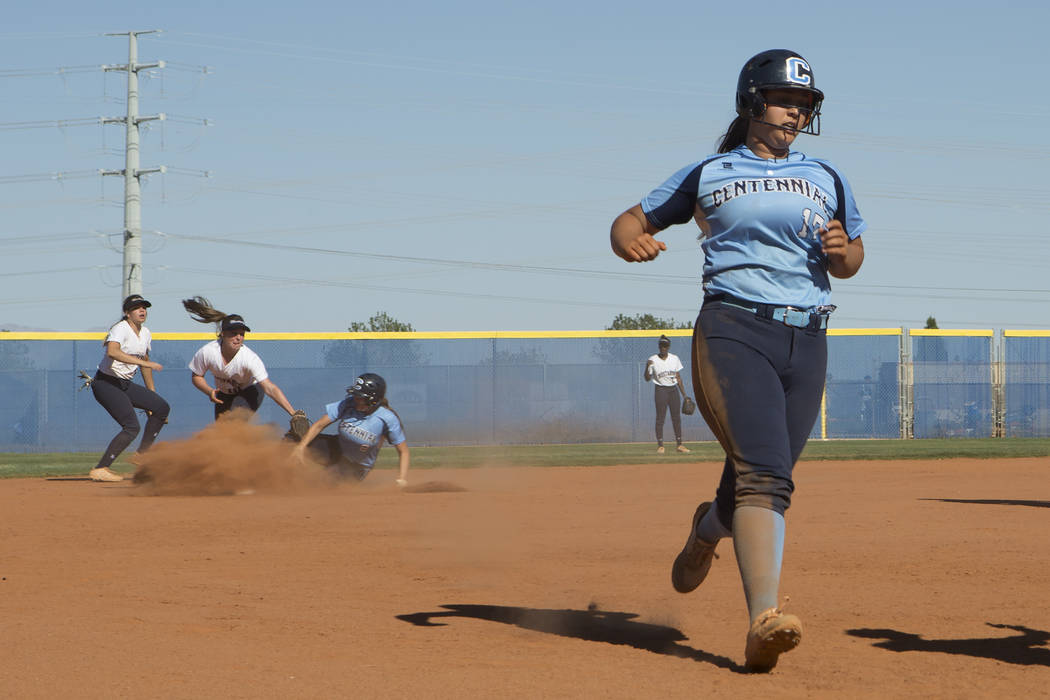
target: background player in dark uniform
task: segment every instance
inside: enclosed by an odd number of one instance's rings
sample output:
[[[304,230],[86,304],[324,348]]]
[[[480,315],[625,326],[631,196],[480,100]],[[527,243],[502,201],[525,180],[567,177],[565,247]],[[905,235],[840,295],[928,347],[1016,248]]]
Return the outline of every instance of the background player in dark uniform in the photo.
[[[702,502],[694,514],[686,544],[672,566],[672,583],[683,594],[695,589],[708,574],[718,538],[732,536],[751,621],[745,649],[745,664],[754,671],[770,671],[781,653],[795,647],[801,639],[801,621],[778,608],[778,590],[785,535],[785,515],[794,487],[792,471],[818,415],[826,371],[826,326],[831,311],[829,275],[844,279],[856,274],[865,256],[860,236],[866,228],[847,182],[831,164],[790,149],[798,133],[818,134],[822,92],[816,88],[810,64],[793,51],[770,49],[749,59],[738,76],[736,114],[715,155],[687,166],[614,221],[610,235],[614,253],[630,262],[650,261],[667,247],[652,236],[670,225],[696,221],[702,230],[704,300],[693,331],[693,381],[699,408],[727,455],[714,502]]]
[[[113,462],[131,443],[139,433],[140,426],[134,409],[144,409],[148,416],[138,452],[146,452],[153,443],[166,421],[169,413],[169,405],[155,390],[152,371],[162,369],[162,365],[148,359],[151,348],[151,333],[144,323],[151,303],[138,294],[128,296],[122,303],[123,319],[111,327],[104,342],[105,352],[90,386],[95,400],[121,425],[122,430],[112,439],[96,466],[88,473],[91,479],[97,481],[121,481],[123,477],[109,468]],[[141,366],[144,388],[132,381]]]

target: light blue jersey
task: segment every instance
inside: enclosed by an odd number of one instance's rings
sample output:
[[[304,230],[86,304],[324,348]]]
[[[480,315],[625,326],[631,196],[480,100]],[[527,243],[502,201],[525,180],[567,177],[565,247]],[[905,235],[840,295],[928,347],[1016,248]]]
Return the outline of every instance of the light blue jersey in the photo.
[[[793,151],[784,159],[762,159],[743,144],[727,153],[716,155],[683,168],[642,200],[641,207],[650,222],[661,229],[695,219],[703,231],[703,287],[705,296],[724,293],[749,301],[809,309],[830,303],[831,293],[827,257],[822,253],[819,229],[832,219],[838,219],[851,241],[862,234],[867,226],[858,211],[850,186],[831,164]]]
[[[328,418],[337,425],[340,447],[345,457],[365,469],[365,473],[373,467],[384,437],[390,444],[395,445],[405,442],[405,436],[398,416],[391,409],[381,406],[367,414],[359,412],[353,408],[353,398],[349,398],[325,406]]]

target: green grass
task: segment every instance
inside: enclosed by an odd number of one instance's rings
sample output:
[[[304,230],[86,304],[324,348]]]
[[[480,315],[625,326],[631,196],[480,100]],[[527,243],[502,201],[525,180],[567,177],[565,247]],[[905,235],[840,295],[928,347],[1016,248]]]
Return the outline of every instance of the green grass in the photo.
[[[702,461],[722,461],[725,455],[715,442],[687,443],[693,453],[680,455],[671,448],[665,455],[657,455],[653,443],[566,445],[419,447],[411,448],[413,470],[443,467],[475,468],[485,466],[603,466],[616,464],[683,463]],[[1050,456],[1050,438],[1011,438],[1001,439],[858,440],[809,441],[801,460],[880,460],[899,459],[936,460],[956,458],[981,458],[985,459]],[[48,453],[42,454],[0,453],[0,478],[66,476],[85,476],[98,459],[98,453]],[[381,451],[377,468],[392,468],[396,463],[396,451],[388,447]],[[128,474],[134,471],[134,466],[119,459],[113,469]]]

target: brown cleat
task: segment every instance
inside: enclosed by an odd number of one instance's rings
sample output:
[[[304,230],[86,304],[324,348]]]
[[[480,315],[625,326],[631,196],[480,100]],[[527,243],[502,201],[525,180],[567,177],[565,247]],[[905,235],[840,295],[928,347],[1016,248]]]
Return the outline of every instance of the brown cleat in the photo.
[[[768,672],[776,666],[779,655],[797,647],[801,641],[802,631],[801,622],[797,616],[783,613],[779,608],[770,608],[759,615],[751,626],[747,638],[745,653],[745,666],[749,671],[760,673]]]
[[[714,552],[718,543],[710,544],[700,539],[696,534],[696,530],[699,523],[712,506],[712,502],[704,502],[699,505],[694,514],[688,539],[683,549],[676,558],[673,564],[671,573],[672,583],[677,592],[686,593],[693,591],[703,582],[709,572],[713,559],[718,556]]]

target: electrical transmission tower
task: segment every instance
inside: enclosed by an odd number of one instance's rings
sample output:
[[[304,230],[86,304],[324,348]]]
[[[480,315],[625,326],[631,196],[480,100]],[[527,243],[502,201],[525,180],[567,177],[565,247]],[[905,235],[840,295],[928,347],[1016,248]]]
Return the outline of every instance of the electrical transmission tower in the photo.
[[[107,36],[127,36],[130,42],[127,65],[104,65],[102,70],[127,72],[127,108],[125,117],[103,118],[103,123],[124,123],[126,132],[125,151],[125,167],[121,170],[102,170],[101,175],[122,175],[124,179],[124,219],[123,240],[122,299],[129,295],[142,294],[141,175],[165,172],[165,166],[145,169],[140,168],[140,137],[139,126],[142,122],[165,119],[164,113],[148,116],[139,116],[138,72],[145,69],[164,68],[164,62],[138,63],[137,36],[144,34],[155,33],[159,30],[147,30],[116,33],[108,33]]]

